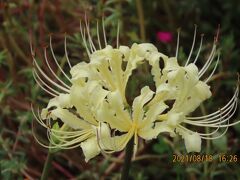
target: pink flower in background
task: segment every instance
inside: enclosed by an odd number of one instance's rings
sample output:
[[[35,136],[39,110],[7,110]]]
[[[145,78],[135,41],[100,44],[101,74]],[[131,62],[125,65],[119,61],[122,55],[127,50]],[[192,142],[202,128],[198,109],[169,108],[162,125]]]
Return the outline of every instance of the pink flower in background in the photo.
[[[164,31],[161,31],[157,32],[156,36],[157,34],[157,39],[162,42],[164,43],[168,43],[172,41],[173,37],[172,33],[170,32]]]

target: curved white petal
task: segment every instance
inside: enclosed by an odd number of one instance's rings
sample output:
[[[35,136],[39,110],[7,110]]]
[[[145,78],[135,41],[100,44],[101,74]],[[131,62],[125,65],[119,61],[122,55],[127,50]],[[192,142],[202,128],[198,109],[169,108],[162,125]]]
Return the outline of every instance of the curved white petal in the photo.
[[[96,81],[89,81],[91,82],[87,82],[85,86],[82,87],[81,85],[77,84],[73,84],[73,85],[70,90],[70,96],[72,105],[76,108],[78,114],[85,120],[89,122],[94,125],[96,125],[98,124],[96,119],[95,118],[97,109],[98,109],[106,96],[107,96],[108,92],[109,91],[104,90]]]
[[[186,149],[188,153],[191,152],[200,152],[201,150],[201,139],[200,135],[196,132],[192,134],[186,133],[185,133],[183,137],[184,139]]]
[[[123,100],[121,98],[120,92],[118,91],[113,92],[109,93],[108,98],[107,98],[110,108],[112,108],[115,112],[115,114],[118,120],[119,121],[126,124],[126,126],[130,126],[132,122],[131,123],[131,119],[129,115],[129,112],[125,109]]]
[[[167,123],[171,126],[175,127],[182,122],[183,122],[185,117],[184,116],[183,112],[177,113],[169,112],[169,114],[167,116]]]
[[[166,100],[170,100],[175,98],[174,95],[175,95],[174,91],[175,93],[175,88],[171,87],[168,83],[163,83],[159,85],[156,90],[155,96],[153,98],[147,105],[149,107],[162,101],[162,102]]]
[[[68,108],[72,107],[72,105],[70,99],[70,95],[68,94],[60,94],[60,95],[56,97],[51,99],[49,102],[47,107],[48,109],[55,106],[58,107],[64,108]]]
[[[138,135],[144,139],[146,140],[150,140],[155,138],[161,133],[166,132],[170,133],[171,136],[174,136],[175,135],[174,130],[174,128],[170,126],[169,125],[166,121],[162,122],[156,122],[153,128],[153,126],[146,126],[138,131]]]
[[[194,111],[202,102],[210,97],[211,97],[212,93],[211,95],[210,87],[205,83],[201,81],[199,81],[196,85],[196,86],[192,88],[189,94],[188,93],[185,99],[182,103],[180,107],[182,107],[182,111],[186,114],[188,114]]]
[[[106,123],[100,123],[100,125],[97,132],[98,132],[99,144],[101,148],[102,149],[111,152],[115,152],[120,151],[124,149],[131,138],[133,137],[134,133],[134,129],[132,128],[126,133],[122,135],[114,135],[116,134],[111,135],[110,130],[110,129]]]
[[[126,61],[129,57],[130,52],[130,48],[127,46],[121,46],[120,45],[119,50],[124,56],[123,61]]]
[[[125,119],[119,118],[119,116],[116,116],[116,112],[115,109],[110,106],[107,102],[103,102],[101,106],[97,111],[97,119],[101,122],[107,122],[110,126],[111,128],[116,129],[122,132],[126,132],[130,129],[130,125],[132,125]]]
[[[57,107],[62,108],[71,108],[72,106],[70,99],[70,95],[68,94],[61,94],[51,99],[50,100],[46,108],[42,109],[41,116],[42,119],[47,119],[49,117],[53,119],[54,121],[56,118],[57,117],[53,115],[55,114],[50,113],[51,111],[51,110],[49,111],[50,108],[54,107],[59,108]]]
[[[100,123],[98,127],[97,128],[97,133],[98,133],[97,135],[99,139],[99,144],[100,148],[104,150],[108,150],[112,148],[111,135],[111,131],[109,126],[105,123]]]
[[[81,147],[83,151],[85,157],[85,161],[87,162],[91,159],[96,156],[100,153],[100,149],[97,142],[97,138],[95,137],[91,137],[93,138],[90,138],[80,144]]]
[[[57,108],[57,109],[52,110],[51,114],[52,113],[55,116],[60,119],[70,127],[74,129],[90,129],[91,127],[92,126],[88,123],[77,117],[77,116],[70,112],[66,109]]]
[[[166,109],[169,107],[165,104],[166,103],[160,101],[160,102],[153,105],[149,106],[149,108],[145,114],[145,118],[144,119],[139,121],[138,123],[138,125],[139,123],[138,128],[143,128],[147,126],[148,127],[154,126],[154,121],[156,121],[158,116]]]
[[[153,97],[154,93],[153,90],[152,92],[148,86],[146,86],[141,89],[141,94],[137,97],[134,99],[132,107],[133,112],[132,115],[133,122],[137,122],[143,119],[144,113],[143,106]]]

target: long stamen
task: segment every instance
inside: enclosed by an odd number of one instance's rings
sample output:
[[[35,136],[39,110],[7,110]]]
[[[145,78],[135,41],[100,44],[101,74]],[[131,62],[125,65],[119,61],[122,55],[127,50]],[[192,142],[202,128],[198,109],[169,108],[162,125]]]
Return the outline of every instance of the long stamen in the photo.
[[[221,127],[217,127],[213,132],[207,133],[197,133],[201,136],[210,136],[216,133],[217,133],[217,132],[220,128]],[[177,126],[180,128],[181,128],[186,131],[192,132],[194,132],[190,130],[183,126],[179,125]]]
[[[47,128],[47,129],[51,135],[59,139],[60,140],[66,141],[66,139],[70,139],[75,138],[79,136],[83,135],[90,132],[91,130],[89,129],[73,131],[63,130],[61,129],[66,127],[66,124],[62,125],[62,126],[59,130],[53,129],[51,129],[50,118],[46,120],[47,124],[46,126],[50,128]],[[44,125],[45,127],[45,124]]]
[[[197,61],[201,51],[202,47],[203,40],[204,34],[201,34],[201,38],[199,48],[197,54],[193,63],[195,64]]]
[[[45,125],[41,119],[39,109],[38,110],[38,114],[37,116],[33,109],[33,106],[31,105],[32,112],[35,118],[41,125],[47,129],[48,129],[47,134],[47,136],[50,142],[50,145],[46,145],[39,141],[34,132],[33,133],[34,137],[39,144],[44,147],[52,149],[57,148],[65,149],[69,149],[77,147],[79,147],[79,143],[83,141],[89,137],[90,135],[91,137],[92,131],[90,130],[82,130],[85,132],[80,133],[76,131],[74,134],[69,136],[67,133],[70,133],[66,131],[60,131],[61,134],[64,134],[64,137],[58,138],[59,137],[54,135],[57,135],[52,133],[52,132],[54,129],[49,130],[50,125]],[[59,139],[59,143],[55,143],[52,139],[52,137],[55,137],[58,141]],[[65,137],[65,139],[69,138],[73,138],[73,140],[69,141],[64,140]],[[47,121],[48,124],[51,122]],[[33,131],[33,128],[32,129]]]
[[[41,142],[40,141],[36,136],[34,131],[33,124],[33,120],[32,123],[32,133],[34,138],[37,142],[37,143],[46,148],[48,148],[52,149],[53,147],[49,145],[46,145]],[[31,107],[33,114],[37,120],[37,118],[36,115],[32,107],[32,104]]]
[[[205,119],[200,121],[196,121],[186,120],[183,122],[189,122],[197,124],[207,124],[211,123],[216,122],[219,120],[222,120],[223,119],[231,113],[233,109],[234,110],[234,112],[237,107],[237,101],[235,101],[231,107],[231,110],[230,108],[228,112],[227,110],[227,113],[223,115],[222,111],[221,113],[217,115],[212,118]]]
[[[215,137],[201,137],[202,139],[211,140],[220,138],[225,135],[229,127],[229,123],[226,127],[225,131],[220,135]],[[229,122],[229,121],[228,120],[228,122]]]
[[[205,73],[206,72],[213,61],[215,57],[216,52],[214,52],[211,57],[209,61],[207,61],[207,62],[204,66],[200,71],[199,74],[199,78],[201,78]]]
[[[229,109],[236,99],[236,97],[238,97],[239,88],[238,85],[235,91],[233,96],[226,105],[219,110],[214,112],[215,113],[212,113],[208,115],[197,117],[187,117],[188,120],[195,120],[208,119],[217,115],[222,112],[225,112],[227,108],[228,109]]]
[[[44,49],[44,57],[46,58],[44,58],[47,65],[51,72],[54,76],[56,79],[57,77],[57,80],[63,84],[66,88],[70,89],[70,86],[69,86],[60,79],[53,70],[50,65],[48,61],[47,55],[47,51],[45,47]]]
[[[120,24],[118,20],[117,31],[117,44],[116,45],[118,49],[119,47],[119,38]]]
[[[90,130],[81,130],[67,131],[52,129],[51,130],[52,132],[59,133],[63,133],[63,131],[65,135],[66,134],[70,136],[72,135],[84,133],[88,132]],[[38,120],[38,121],[41,125],[47,129],[49,129],[50,126],[45,124],[42,119],[40,115],[40,111],[38,107],[38,113],[37,117],[35,113],[34,112],[33,110],[34,117]],[[48,117],[47,121],[50,122],[50,120]]]
[[[197,123],[197,124],[202,123],[202,124],[207,123],[205,124],[209,123],[207,124],[211,123],[216,122],[220,119],[221,120],[227,116],[232,112],[233,109],[234,111],[234,107],[236,110],[237,104],[237,98],[230,107],[229,105],[229,107],[227,111],[225,109],[225,112],[221,112],[221,111],[220,109],[220,114],[218,114],[213,117],[198,121],[185,120],[187,121]],[[219,118],[220,116],[223,117],[223,118]]]
[[[198,74],[199,74],[199,78],[201,78],[201,77],[206,71],[212,62],[215,56],[216,50],[216,45],[214,42],[212,50],[207,61],[203,67]]]
[[[47,86],[48,88],[54,90],[44,82],[39,76],[35,70],[34,68],[32,72],[34,78],[37,83],[41,88],[42,89],[46,92],[54,97],[55,97],[59,94],[57,93],[61,94],[58,92],[55,94],[52,92],[51,92],[47,89],[43,87],[41,83],[37,80],[36,75],[37,75],[39,80],[44,84],[46,84],[46,88]],[[35,57],[35,53],[33,49],[32,42],[32,38],[30,38],[30,49],[32,57],[34,61],[33,60],[33,65],[35,64],[34,62],[36,62]]]
[[[67,38],[65,33],[64,47],[65,53],[65,54],[68,64],[71,70],[72,66],[69,59],[68,55],[67,46]]]
[[[184,123],[190,124],[198,126],[202,126],[217,127],[215,126],[219,125],[221,126],[219,127],[225,127],[224,125],[220,125],[221,124],[227,121],[235,114],[237,107],[237,100],[235,103],[234,110],[231,112],[230,110],[231,114],[229,115],[230,114],[226,115],[229,117],[225,118],[225,115],[222,119],[220,116],[220,118],[215,120],[211,122],[212,121],[206,122],[207,123],[193,121],[185,120]],[[218,122],[219,121],[221,122]],[[216,122],[218,123],[215,123]]]
[[[218,125],[216,130],[210,133],[198,133],[201,137],[203,139],[216,139],[221,137],[227,132],[229,125],[230,127],[229,123],[229,119],[228,121],[228,125],[225,126],[226,128],[224,132],[220,135],[216,137],[208,137],[206,136],[210,136],[217,133],[217,132],[220,127],[220,125]],[[178,129],[179,128],[184,131],[186,131],[192,133],[194,132],[180,125],[178,125]]]
[[[206,123],[207,124],[212,124],[210,125],[217,124],[217,123],[214,122],[217,122],[219,120],[222,122],[218,123],[219,125],[220,124],[226,121],[226,119],[230,119],[234,114],[237,108],[238,96],[238,88],[237,86],[236,93],[233,97],[234,97],[234,99],[230,106],[226,106],[218,111],[212,114],[216,114],[216,115],[209,117],[211,118],[205,118],[207,119],[201,118],[205,120],[198,121],[194,121],[188,120],[190,118],[187,118],[186,122],[193,124],[198,124],[198,125],[202,124],[202,125]],[[223,119],[227,116],[231,116],[229,117],[224,120]],[[221,115],[221,118],[219,118],[219,115]],[[220,114],[217,113],[221,112],[220,113]],[[230,102],[233,100],[229,101]],[[227,109],[224,109],[225,108]]]
[[[107,42],[106,35],[105,27],[104,16],[102,19],[102,26],[104,39],[105,44],[105,48],[107,46]]]
[[[66,141],[66,142],[59,139],[56,139],[60,141],[59,143],[54,142],[51,137],[52,134],[51,134],[48,139],[49,139],[50,143],[57,148],[66,149],[71,149],[77,147],[79,147],[79,143],[80,143],[85,140],[89,137],[89,134],[80,135],[80,136],[69,141],[70,140]]]
[[[88,43],[90,48],[91,54],[94,52],[93,48],[90,42],[88,32],[87,20],[87,16],[85,11],[84,21],[85,23],[84,24],[85,26],[84,31],[86,28],[86,33],[88,37]],[[85,39],[87,39],[86,37]],[[84,35],[85,35],[85,34],[84,33]],[[86,41],[87,43],[87,40]]]
[[[46,92],[51,95],[55,97],[59,95],[61,93],[52,88],[46,83],[42,80],[35,70],[33,70],[33,75],[34,79],[41,88]],[[43,85],[47,87],[48,88],[47,90],[44,86],[43,88]],[[52,90],[54,92],[51,92]],[[50,89],[51,91],[49,91]]]
[[[35,58],[33,58],[34,62],[34,66],[35,64],[37,68],[41,75],[47,80],[49,81],[47,82],[49,82],[60,89],[68,93],[69,93],[69,89],[64,88],[66,87],[61,86],[49,78],[43,71],[39,66],[38,63],[37,63]]]
[[[233,112],[229,115],[228,116],[227,118],[223,119],[220,118],[216,121],[221,121],[216,123],[212,123],[210,122],[205,124],[200,122],[200,123],[193,121],[185,120],[184,123],[193,125],[197,126],[208,127],[227,127],[226,125],[222,125],[222,123],[224,123],[230,119],[235,113],[237,108],[237,103],[236,101],[236,105]],[[227,126],[231,126],[236,124],[240,122],[240,120],[238,121],[230,124]]]
[[[63,139],[62,140],[67,142],[66,138],[67,139],[70,139],[75,138],[84,134],[86,134],[86,131],[82,130],[85,132],[79,132],[81,133],[77,132],[74,134],[65,136],[67,135],[65,133],[66,131],[59,132],[57,133],[53,131],[49,130],[51,134],[55,137],[59,139]]]
[[[50,145],[46,145],[41,142],[40,141],[36,136],[34,130],[34,128],[32,128],[32,132],[33,136],[37,143],[41,145],[43,147],[50,149],[54,149],[57,148]]]
[[[212,135],[217,133],[219,128],[221,127],[219,125],[216,130],[211,133],[206,134],[208,133],[202,134],[199,135],[203,137],[206,136],[212,136]],[[219,121],[221,121],[220,119]],[[220,114],[220,116],[221,116],[221,115]],[[229,124],[229,121],[228,122]]]
[[[232,106],[230,106],[222,112],[220,108],[220,113],[212,117],[208,118],[207,118],[203,120],[194,121],[194,122],[199,123],[205,123],[216,122],[219,118],[221,115],[224,119],[228,114],[230,114],[232,110],[233,110],[235,106],[235,102],[232,102],[234,103],[230,105]]]
[[[80,20],[80,31],[83,42],[86,50],[89,58],[90,58],[90,54],[91,54],[89,50],[86,42],[85,29],[85,27],[83,30],[82,25]]]
[[[199,122],[204,124],[205,122],[205,124],[208,123],[213,123],[218,121],[219,119],[221,121],[222,120],[226,117],[229,116],[229,115],[232,111],[233,110],[237,108],[237,106],[236,102],[232,104],[230,110],[229,108],[229,112],[228,110],[226,114],[221,113],[218,115],[222,117],[219,118],[210,120],[209,118],[208,121],[201,121]]]
[[[37,116],[33,108],[33,106],[31,103],[31,110],[33,114],[33,115],[37,121],[40,125],[46,128],[48,128],[39,116],[39,113]]]
[[[55,56],[55,54],[52,47],[52,38],[50,35],[50,49],[54,60],[56,64],[65,77],[71,82],[70,78],[67,76],[59,64]]]
[[[219,61],[220,57],[220,54],[218,54],[218,57],[213,70],[207,79],[203,81],[206,83],[209,81],[215,72],[217,68]]]
[[[89,26],[90,23],[87,18],[86,13],[85,16],[85,24],[88,36],[89,44],[92,51],[92,53],[96,51],[95,45],[94,44],[92,40],[92,38],[90,32],[90,24]]]
[[[177,42],[176,53],[175,57],[178,58],[179,42],[180,38],[180,29],[181,31],[180,27],[177,31],[178,35],[177,36]]]
[[[192,45],[191,50],[189,54],[188,58],[185,64],[185,66],[187,66],[192,55],[192,54],[195,44],[196,37],[197,25],[195,25],[194,35]]]
[[[101,44],[99,32],[99,25],[97,20],[97,35],[99,47],[99,49],[102,49]]]

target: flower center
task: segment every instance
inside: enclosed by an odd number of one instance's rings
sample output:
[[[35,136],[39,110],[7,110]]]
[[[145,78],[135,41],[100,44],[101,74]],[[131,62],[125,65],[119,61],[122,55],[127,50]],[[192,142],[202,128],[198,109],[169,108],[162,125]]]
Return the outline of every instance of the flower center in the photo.
[[[138,123],[137,122],[133,122],[131,128],[134,130],[132,131],[137,131],[139,127]]]

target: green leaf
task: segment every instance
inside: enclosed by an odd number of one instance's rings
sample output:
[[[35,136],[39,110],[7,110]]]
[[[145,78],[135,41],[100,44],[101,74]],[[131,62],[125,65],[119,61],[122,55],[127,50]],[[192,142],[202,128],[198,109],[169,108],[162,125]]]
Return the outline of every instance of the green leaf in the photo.
[[[171,152],[171,149],[168,144],[165,143],[161,137],[158,138],[158,143],[153,146],[153,151],[159,154],[168,153],[170,150]]]
[[[56,144],[60,143],[59,142],[58,138],[52,135],[50,136],[51,140],[52,141]],[[52,129],[55,130],[59,130],[60,128],[60,127],[58,123],[59,122],[57,122],[53,124]],[[55,153],[59,151],[61,149],[57,148],[52,148],[54,149],[50,149],[48,150],[52,153]]]
[[[212,140],[212,142],[215,148],[220,151],[222,152],[226,152],[227,150],[227,139],[226,135],[223,136],[217,139]],[[215,137],[219,136],[220,135],[222,134],[220,133],[216,133]]]
[[[6,50],[4,50],[0,52],[0,65],[3,64],[3,63],[6,58]]]
[[[238,132],[236,133],[240,134],[240,124],[237,124],[232,127]],[[233,122],[235,122],[234,120]]]

